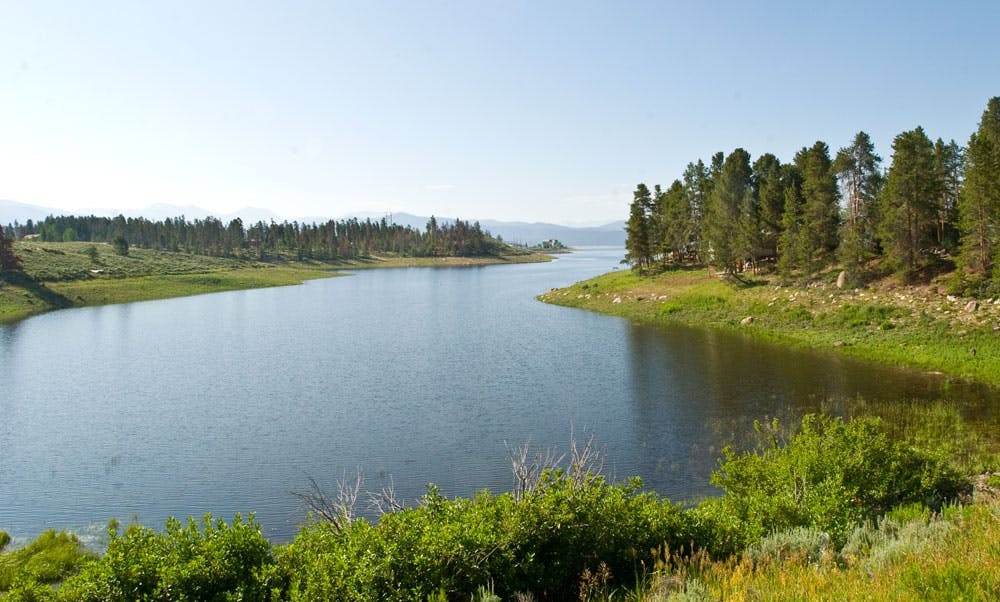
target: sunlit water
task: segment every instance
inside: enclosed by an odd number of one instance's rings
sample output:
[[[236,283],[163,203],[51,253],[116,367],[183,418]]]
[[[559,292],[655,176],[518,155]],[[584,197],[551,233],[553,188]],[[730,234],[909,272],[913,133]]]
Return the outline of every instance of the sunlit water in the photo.
[[[625,320],[536,302],[536,294],[617,268],[621,249],[588,249],[550,263],[469,268],[376,270],[294,286],[54,312],[0,328],[0,528],[24,538],[50,527],[92,531],[112,517],[161,528],[167,517],[253,511],[273,541],[289,540],[306,514],[294,491],[306,491],[310,478],[331,489],[337,478],[361,468],[371,490],[392,481],[399,496],[413,502],[432,481],[447,495],[469,495],[481,487],[500,492],[511,487],[508,447],[523,442],[565,450],[572,431],[581,439],[592,433],[607,456],[606,471],[619,478],[639,475],[648,487],[681,501],[713,493],[708,481],[722,445],[757,419],[789,418],[860,395],[875,400],[940,397],[943,384],[939,378],[780,349],[700,330],[638,327]],[[973,397],[992,394],[978,387],[951,384],[948,396]]]

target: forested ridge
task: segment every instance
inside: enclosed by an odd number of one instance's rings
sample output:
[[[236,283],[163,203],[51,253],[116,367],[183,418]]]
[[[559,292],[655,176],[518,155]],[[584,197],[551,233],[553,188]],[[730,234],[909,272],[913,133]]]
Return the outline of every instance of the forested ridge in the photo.
[[[423,230],[392,223],[385,218],[378,220],[352,218],[321,223],[275,222],[266,223],[261,220],[246,227],[239,217],[225,223],[214,217],[189,221],[182,216],[155,221],[144,218],[81,216],[48,216],[41,222],[14,223],[4,227],[7,239],[22,239],[35,234],[43,241],[125,242],[128,246],[167,251],[181,251],[200,255],[262,259],[283,258],[325,260],[349,259],[380,254],[417,257],[496,256],[512,249],[476,223],[458,220],[440,223],[432,216]]]
[[[834,155],[823,140],[801,149],[788,164],[769,152],[753,160],[742,147],[688,164],[682,176],[665,189],[638,184],[627,224],[627,261],[640,272],[680,264],[708,264],[725,273],[775,269],[785,281],[806,281],[833,265],[842,265],[851,284],[861,284],[874,277],[895,273],[908,283],[955,268],[954,285],[958,292],[986,296],[1000,290],[1000,96],[989,100],[977,128],[964,148],[954,141],[932,140],[921,127],[898,134],[893,140],[891,161],[885,169],[869,135],[862,131]]]

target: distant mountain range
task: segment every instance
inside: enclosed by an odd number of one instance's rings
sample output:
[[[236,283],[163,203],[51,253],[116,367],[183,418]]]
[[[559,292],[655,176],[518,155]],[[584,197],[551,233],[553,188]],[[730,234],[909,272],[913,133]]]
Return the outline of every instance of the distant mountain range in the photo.
[[[0,226],[16,222],[24,223],[28,220],[39,221],[50,215],[84,215],[142,217],[152,220],[160,220],[182,216],[189,220],[200,219],[211,216],[226,222],[238,217],[246,224],[262,221],[282,221],[286,219],[267,209],[247,207],[234,212],[220,215],[195,206],[180,206],[165,204],[155,204],[142,209],[130,209],[90,208],[71,211],[4,200],[0,200]],[[535,245],[545,240],[556,239],[569,246],[623,246],[625,242],[624,221],[592,227],[576,227],[547,223],[514,222],[480,219],[480,224],[484,229],[510,243],[526,245]],[[425,228],[429,218],[406,213],[379,214],[369,213],[358,213],[350,215],[335,217],[313,216],[293,219],[308,223],[353,217],[377,220],[385,217],[395,223],[420,229]],[[454,221],[454,218],[436,217],[439,223]]]

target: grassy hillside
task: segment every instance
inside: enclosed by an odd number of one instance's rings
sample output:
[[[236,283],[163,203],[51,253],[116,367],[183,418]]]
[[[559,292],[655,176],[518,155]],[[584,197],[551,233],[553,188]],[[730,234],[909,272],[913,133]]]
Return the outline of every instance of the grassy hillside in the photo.
[[[335,276],[332,270],[402,267],[451,267],[547,261],[553,259],[550,255],[522,252],[500,257],[461,257],[417,258],[384,256],[337,262],[283,261],[266,262],[132,248],[127,255],[118,255],[109,244],[76,242],[68,243],[18,242],[14,246],[24,265],[23,273],[0,273],[0,322],[8,322],[53,309],[158,299],[222,291],[298,284],[305,280]]]
[[[0,274],[0,321],[8,322],[53,309],[165,298],[220,291],[297,284],[308,279],[333,276],[328,265],[303,263],[287,264],[265,263],[132,248],[126,256],[116,254],[110,245],[86,243],[53,243],[21,242],[15,244],[15,250],[22,259],[24,272]]]
[[[889,279],[866,289],[840,289],[835,286],[836,272],[808,287],[786,287],[765,278],[743,281],[723,279],[704,269],[670,271],[651,276],[641,276],[624,269],[539,296],[542,301],[626,317],[637,322],[656,324],[676,323],[727,330],[778,343],[856,357],[1000,384],[1000,305],[993,301],[977,301],[945,295],[943,284],[903,287]]]

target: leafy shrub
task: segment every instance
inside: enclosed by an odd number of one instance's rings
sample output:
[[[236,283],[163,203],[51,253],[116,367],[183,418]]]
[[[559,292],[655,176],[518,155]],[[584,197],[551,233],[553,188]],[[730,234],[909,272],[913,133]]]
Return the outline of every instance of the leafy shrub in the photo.
[[[641,493],[639,481],[609,485],[602,477],[587,474],[578,480],[559,470],[546,472],[537,486],[518,499],[509,493],[498,495],[483,491],[471,498],[446,499],[432,485],[417,507],[385,514],[376,526],[360,519],[341,529],[329,524],[309,525],[278,555],[282,573],[288,577],[291,600],[333,599],[344,600],[424,600],[438,596],[442,590],[453,599],[468,599],[486,587],[505,600],[518,592],[535,592],[545,599],[576,599],[584,574],[603,574],[618,582],[633,580],[650,557],[650,550],[666,542],[675,548],[688,544],[693,536],[687,516],[677,507],[651,493]]]
[[[75,535],[48,530],[24,547],[6,552],[0,555],[0,591],[10,590],[17,580],[36,581],[42,583],[55,583],[78,571],[81,566],[93,557]],[[6,538],[9,542],[9,535],[0,531],[0,543]]]
[[[889,438],[875,418],[857,418],[847,424],[840,419],[809,414],[802,419],[801,430],[782,445],[778,437],[779,426],[775,420],[769,431],[757,423],[757,430],[766,436],[766,442],[757,449],[739,455],[726,447],[721,467],[712,475],[712,482],[726,491],[726,495],[703,503],[697,512],[714,532],[715,551],[730,554],[759,541],[769,533],[800,527],[812,527],[829,533],[835,546],[841,546],[855,524],[876,518],[898,504],[918,502],[934,508],[968,490],[969,482],[944,461]]]
[[[746,556],[756,563],[763,563],[767,562],[778,563],[793,561],[803,561],[813,563],[819,563],[824,556],[830,553],[831,542],[829,534],[814,527],[796,527],[789,530],[773,533],[747,549]]]
[[[275,578],[269,568],[273,563],[271,548],[252,515],[247,523],[237,514],[231,526],[206,514],[200,529],[195,519],[189,519],[186,526],[176,519],[168,520],[165,533],[160,533],[137,525],[129,526],[121,536],[113,525],[109,530],[110,540],[106,554],[97,561],[86,566],[80,574],[67,580],[58,592],[59,600],[91,601],[172,600],[196,600],[213,601],[236,600],[250,601],[270,599],[269,580]]]

